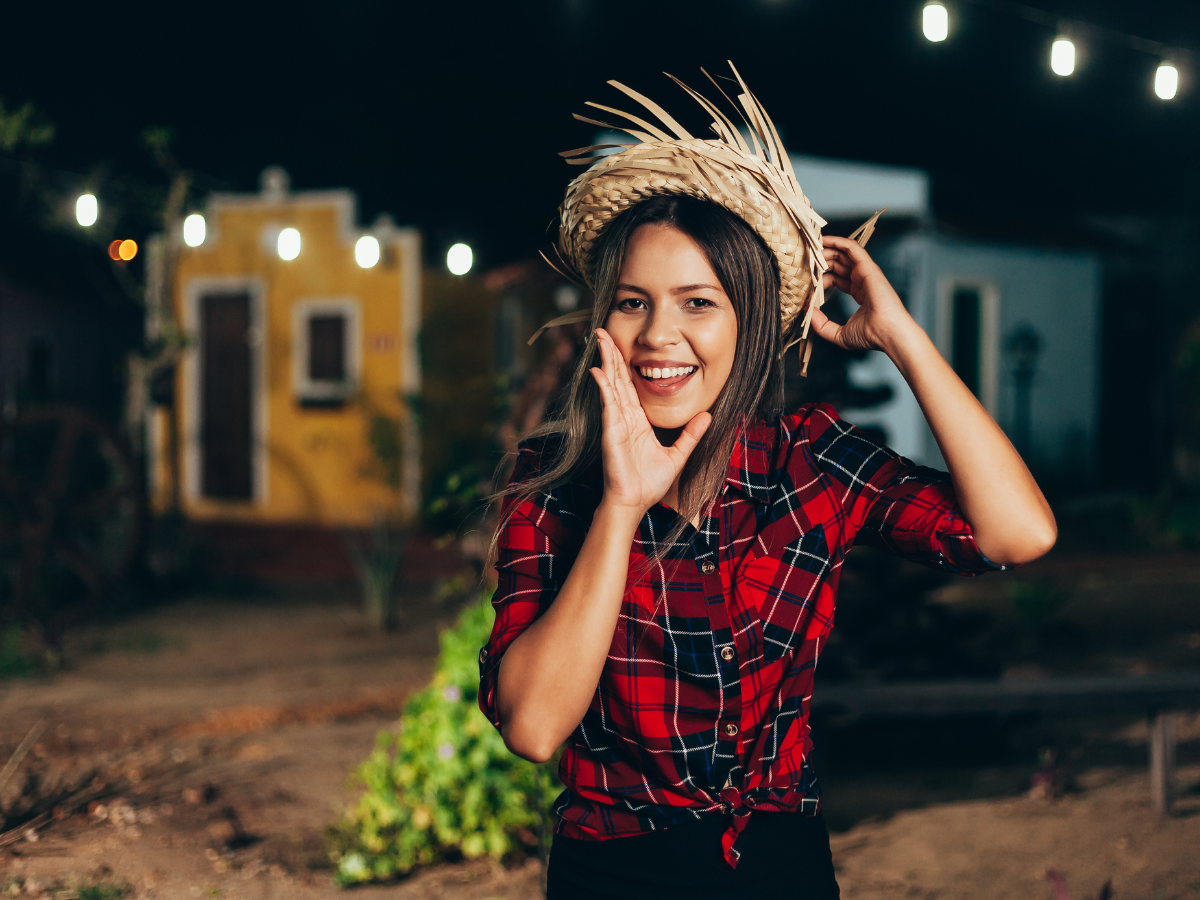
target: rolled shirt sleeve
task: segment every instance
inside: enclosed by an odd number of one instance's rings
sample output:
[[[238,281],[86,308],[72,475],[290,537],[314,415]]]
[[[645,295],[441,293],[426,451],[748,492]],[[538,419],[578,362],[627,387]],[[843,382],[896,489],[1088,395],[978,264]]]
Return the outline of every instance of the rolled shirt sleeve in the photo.
[[[497,615],[488,642],[480,653],[480,708],[495,727],[500,728],[496,695],[499,667],[504,654],[515,639],[544,612],[552,602],[566,573],[557,542],[540,527],[535,517],[543,517],[548,514],[529,500],[512,512],[497,539],[497,563],[498,585],[492,600]]]
[[[879,545],[911,561],[961,575],[975,575],[1014,568],[991,561],[982,554],[958,503],[948,473],[918,465],[878,443],[862,430],[839,418],[830,406],[821,403],[814,408],[810,423],[811,448],[819,469],[832,477],[848,522],[857,531],[856,540]]]

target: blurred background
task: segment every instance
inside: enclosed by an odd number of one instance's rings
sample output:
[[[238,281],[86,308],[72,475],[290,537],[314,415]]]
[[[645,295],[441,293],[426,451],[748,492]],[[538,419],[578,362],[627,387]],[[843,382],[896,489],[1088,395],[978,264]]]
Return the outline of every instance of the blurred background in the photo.
[[[0,832],[0,888],[94,896],[326,896],[351,883],[404,896],[539,896],[554,770],[513,761],[475,708],[474,657],[489,628],[488,499],[517,440],[554,412],[583,342],[582,325],[562,326],[527,344],[539,325],[592,302],[544,262],[570,169],[556,152],[614,140],[607,129],[571,118],[589,101],[622,107],[614,78],[655,99],[697,134],[708,122],[663,71],[703,91],[731,59],[773,117],[812,205],[840,235],[887,206],[870,248],[915,317],[1028,460],[1060,519],[1060,543],[1048,557],[1017,572],[958,582],[861,548],[847,562],[834,637],[822,657],[813,720],[838,873],[847,896],[1089,896],[1186,897],[1200,892],[1200,449],[1200,10],[1194,4],[983,0],[749,0],[679,4],[558,0],[524,3],[265,5],[178,10],[144,4],[8,8],[0,53]],[[917,463],[945,466],[913,396],[886,357],[818,346],[806,379],[789,359],[788,403],[824,400]],[[834,318],[853,311],[835,294]]]

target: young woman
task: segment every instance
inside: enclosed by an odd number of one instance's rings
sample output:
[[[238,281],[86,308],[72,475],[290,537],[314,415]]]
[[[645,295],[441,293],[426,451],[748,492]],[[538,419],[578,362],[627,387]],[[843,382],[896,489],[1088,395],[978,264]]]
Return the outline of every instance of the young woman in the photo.
[[[841,564],[854,542],[874,542],[915,560],[967,575],[1018,565],[1044,554],[1055,541],[1055,521],[1040,491],[1007,438],[939,354],[862,247],[850,240],[825,236],[812,262],[822,281],[807,285],[808,324],[823,338],[842,347],[882,350],[895,362],[919,400],[950,470],[948,475],[913,465],[841,420],[827,404],[782,411],[783,350],[788,326],[780,295],[796,283],[795,245],[767,246],[761,222],[684,190],[666,190],[620,209],[601,226],[589,218],[587,248],[567,254],[595,290],[594,331],[570,391],[564,417],[522,445],[497,537],[497,620],[482,654],[480,704],[515,754],[544,762],[566,741],[560,772],[564,784],[549,869],[550,898],[731,897],[763,889],[778,897],[834,898],[838,895],[810,752],[808,710],[815,665],[831,625]],[[859,308],[843,327],[816,309],[822,287],[849,293]],[[617,190],[611,181],[581,188],[607,199]],[[691,136],[646,141],[678,151]],[[699,152],[725,157],[730,136]]]

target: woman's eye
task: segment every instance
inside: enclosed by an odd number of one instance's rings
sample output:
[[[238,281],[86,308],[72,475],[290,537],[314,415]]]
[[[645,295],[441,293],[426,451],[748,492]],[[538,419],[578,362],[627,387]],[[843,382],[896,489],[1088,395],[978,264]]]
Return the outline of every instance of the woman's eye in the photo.
[[[690,298],[686,303],[694,308],[702,308],[714,306],[713,302],[709,299],[698,297]]]
[[[619,310],[625,310],[630,311],[643,309],[645,305],[644,301],[638,298],[626,298],[618,301],[616,305]]]

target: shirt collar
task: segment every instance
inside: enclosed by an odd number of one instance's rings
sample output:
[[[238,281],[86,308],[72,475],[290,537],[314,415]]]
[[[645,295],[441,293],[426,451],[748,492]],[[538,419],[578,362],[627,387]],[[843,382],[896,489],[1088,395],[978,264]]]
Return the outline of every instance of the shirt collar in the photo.
[[[727,470],[726,484],[742,493],[754,502],[764,505],[769,504],[771,483],[774,470],[773,460],[779,437],[779,428],[757,417],[748,424],[735,441]]]

